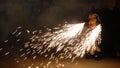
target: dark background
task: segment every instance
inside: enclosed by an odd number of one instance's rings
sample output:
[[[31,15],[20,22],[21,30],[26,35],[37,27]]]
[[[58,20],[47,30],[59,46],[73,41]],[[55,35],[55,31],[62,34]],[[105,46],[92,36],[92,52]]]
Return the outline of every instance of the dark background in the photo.
[[[22,26],[23,28],[27,28],[32,30],[39,29],[43,26],[52,27],[56,26],[56,25],[64,23],[66,21],[68,21],[68,23],[81,22],[85,21],[86,20],[89,13],[90,12],[94,12],[99,14],[101,20],[102,26],[102,45],[101,43],[102,52],[103,56],[116,57],[118,52],[119,54],[120,52],[120,45],[119,41],[120,35],[119,25],[120,21],[120,1],[118,0],[0,0],[0,38],[1,42],[5,40],[5,39],[9,39],[14,40],[14,38],[10,35],[18,26]],[[22,36],[25,37],[26,37],[26,35]],[[11,43],[13,43],[12,41]]]

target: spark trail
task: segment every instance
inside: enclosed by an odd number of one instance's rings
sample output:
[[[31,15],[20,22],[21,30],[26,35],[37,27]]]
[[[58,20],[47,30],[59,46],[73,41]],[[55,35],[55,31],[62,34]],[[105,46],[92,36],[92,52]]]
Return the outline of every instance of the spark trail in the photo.
[[[50,31],[53,29],[48,29],[48,32],[40,36],[33,35],[30,39],[30,41],[26,42],[24,46],[25,46],[25,48],[29,47],[29,46],[33,49],[37,50],[37,53],[41,55],[44,54],[48,53],[49,52],[53,49],[55,49],[55,53],[54,54],[61,51],[63,52],[58,54],[60,55],[56,56],[59,57],[64,56],[66,58],[71,58],[73,57],[72,50],[73,52],[73,48],[77,41],[80,41],[80,37],[84,26],[84,23],[79,23],[81,24],[65,24],[64,27],[63,25],[61,29],[53,32]],[[25,52],[30,53],[30,49],[27,51]],[[36,42],[37,40],[37,43],[34,44],[34,42]]]
[[[98,25],[96,28],[90,31],[83,35],[83,36],[80,43],[79,42],[75,48],[77,50],[74,50],[74,53],[79,57],[80,56],[82,57],[86,54],[84,53],[93,52],[90,54],[94,54],[94,51],[98,51],[98,46],[100,45],[101,41],[101,25]]]
[[[67,59],[72,59],[73,62],[75,58],[79,58],[79,57],[83,58],[86,53],[94,54],[95,51],[100,51],[98,47],[101,42],[101,26],[100,24],[98,25],[92,30],[86,29],[89,30],[85,33],[83,33],[84,23],[79,23],[77,24],[66,24],[62,26],[54,27],[53,29],[47,28],[46,27],[47,32],[45,32],[42,30],[36,30],[32,31],[28,29],[25,29],[27,35],[31,35],[28,37],[26,37],[27,41],[23,42],[24,43],[20,46],[24,46],[21,48],[19,48],[18,52],[20,53],[20,57],[24,59],[22,60],[27,60],[29,55],[33,57],[31,58],[34,60],[40,56],[44,56],[44,58],[48,58],[48,62],[51,62],[46,65],[49,65],[52,61],[50,60],[55,60],[57,64],[60,61],[58,60]],[[25,34],[21,31],[22,29],[22,27],[18,27],[12,34],[12,35],[16,36],[16,43],[21,43],[22,39],[24,41],[24,39],[19,38],[21,37]],[[4,53],[4,56],[11,54],[11,48],[10,51],[7,49],[8,51]],[[5,48],[1,46],[0,49],[0,51],[4,50]],[[5,40],[4,43],[9,43],[9,40]],[[12,47],[13,50],[16,47]],[[18,63],[19,61],[15,59]],[[43,64],[42,62],[41,64]]]

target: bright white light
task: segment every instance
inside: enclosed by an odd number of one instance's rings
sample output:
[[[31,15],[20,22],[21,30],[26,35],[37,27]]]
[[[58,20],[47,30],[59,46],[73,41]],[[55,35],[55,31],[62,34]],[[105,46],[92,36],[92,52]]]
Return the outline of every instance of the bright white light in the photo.
[[[37,65],[36,68],[39,68]]]
[[[28,68],[31,68],[31,66],[28,66]]]
[[[27,34],[31,35],[31,37],[27,39],[30,40],[24,43],[24,48],[18,50],[22,53],[20,56],[21,58],[24,57],[24,60],[27,60],[28,55],[32,55],[33,56],[33,60],[37,60],[35,59],[37,58],[39,54],[40,55],[44,56],[45,58],[49,58],[50,63],[47,63],[48,68],[52,63],[51,59],[52,61],[53,59],[58,63],[60,59],[72,59],[73,62],[75,58],[80,57],[84,57],[85,54],[89,52],[94,54],[94,51],[97,51],[97,47],[101,42],[101,25],[95,26],[97,27],[90,31],[89,32],[89,28],[87,33],[84,33],[83,29],[84,27],[84,23],[80,23],[76,24],[64,24],[66,25],[56,27],[52,29],[48,28],[46,28],[47,30],[46,34],[45,32],[41,30],[37,31],[37,30],[34,31],[26,30]],[[22,33],[20,30],[19,32],[20,26],[19,29],[18,27],[14,33],[13,31],[13,35],[15,35],[17,37],[23,36],[21,35],[25,33]],[[9,51],[4,54],[5,56],[11,54]],[[4,42],[6,43],[10,41],[6,40]],[[64,65],[60,64],[60,66],[64,67]],[[18,39],[18,41],[20,41],[23,39]],[[3,50],[3,48],[0,48],[0,50]],[[56,57],[56,52],[57,53],[60,53],[58,54],[57,55]],[[54,48],[54,52],[50,50],[53,50]],[[15,61],[18,63],[19,63],[19,61]],[[31,66],[27,67],[30,68],[31,68]],[[37,65],[36,68],[39,68]],[[43,63],[40,65],[44,65]],[[50,53],[53,52],[52,54]],[[42,66],[45,67],[47,66]]]
[[[54,48],[56,48],[56,52],[52,54],[51,55],[50,59],[54,59],[54,57],[56,56],[52,55],[62,50],[63,52],[61,56],[59,57],[63,57],[64,55],[64,58],[72,58],[73,61],[76,57],[83,57],[87,51],[88,54],[88,52],[92,52],[96,51],[97,48],[96,43],[97,40],[97,45],[99,45],[101,41],[101,25],[95,26],[97,27],[90,31],[89,32],[89,28],[87,33],[81,33],[83,32],[84,24],[85,23],[81,23],[77,24],[66,24],[63,26],[61,26],[53,28],[53,29],[57,29],[57,30],[52,32],[51,33],[52,29],[47,28],[48,32],[40,36],[38,35],[36,35],[32,32],[36,32],[37,34],[37,31],[29,32],[33,33],[33,36],[30,38],[31,42],[26,42],[25,45],[27,47],[29,47],[29,45],[32,49],[37,49],[37,54],[38,52],[40,55],[47,53],[45,52],[49,52]],[[28,51],[26,54],[28,53],[28,54],[32,51],[29,51],[31,49],[28,49]],[[36,51],[35,50],[31,53],[34,54],[36,53]],[[35,42],[37,41],[39,42],[35,44],[34,42]],[[46,54],[45,57],[49,56]],[[41,42],[43,43],[38,43]]]
[[[53,34],[53,36],[48,38],[48,39],[51,39],[50,43],[49,44],[48,47],[54,47],[57,46],[57,51],[60,51],[65,46],[64,44],[69,43],[69,45],[72,44],[72,42],[74,42],[74,38],[76,38],[77,37],[77,35],[80,35],[83,29],[84,23],[80,23],[80,24],[71,24],[71,25],[65,25],[66,27],[63,28],[63,29],[55,32],[56,34]],[[67,27],[67,28],[66,28]],[[62,31],[62,32],[61,32]]]
[[[73,26],[69,28],[68,29],[66,33],[66,36],[71,37],[76,36],[79,32],[80,34],[83,28],[84,24],[84,23],[80,24],[76,24]]]
[[[93,55],[95,50],[96,51],[98,45],[100,44],[101,40],[101,27],[99,24],[96,28],[91,31],[90,31],[83,36],[81,41],[77,47],[74,48],[77,49],[73,52],[78,56],[79,56],[83,57],[86,52],[89,53],[87,52],[92,52]]]

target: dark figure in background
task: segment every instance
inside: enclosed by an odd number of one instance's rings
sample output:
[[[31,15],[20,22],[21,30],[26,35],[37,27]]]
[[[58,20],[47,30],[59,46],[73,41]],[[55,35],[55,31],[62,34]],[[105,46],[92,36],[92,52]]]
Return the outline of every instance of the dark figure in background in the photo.
[[[87,25],[87,30],[84,32],[87,33],[94,29],[97,25],[101,23],[100,19],[98,14],[94,13],[90,13],[88,17],[88,22],[86,22],[88,26]],[[92,48],[89,53],[86,54],[86,58],[89,58],[91,55],[95,60],[99,60],[100,56],[101,49],[100,48],[98,44],[98,41],[96,41],[96,45],[94,46],[96,46],[96,50],[92,50]],[[99,35],[101,39],[101,34],[99,34]],[[98,40],[99,40],[99,39],[98,38]]]

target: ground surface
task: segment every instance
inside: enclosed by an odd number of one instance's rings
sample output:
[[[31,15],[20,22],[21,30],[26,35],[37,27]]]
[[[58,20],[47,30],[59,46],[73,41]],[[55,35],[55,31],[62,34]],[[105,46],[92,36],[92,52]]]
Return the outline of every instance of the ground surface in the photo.
[[[90,59],[79,59],[77,60],[73,61],[75,62],[66,61],[68,60],[59,61],[58,63],[49,61],[50,62],[46,62],[46,60],[33,60],[35,61],[31,60],[21,61],[17,62],[19,61],[9,60],[0,60],[0,68],[120,68],[120,59],[103,59],[96,61],[98,60]]]

